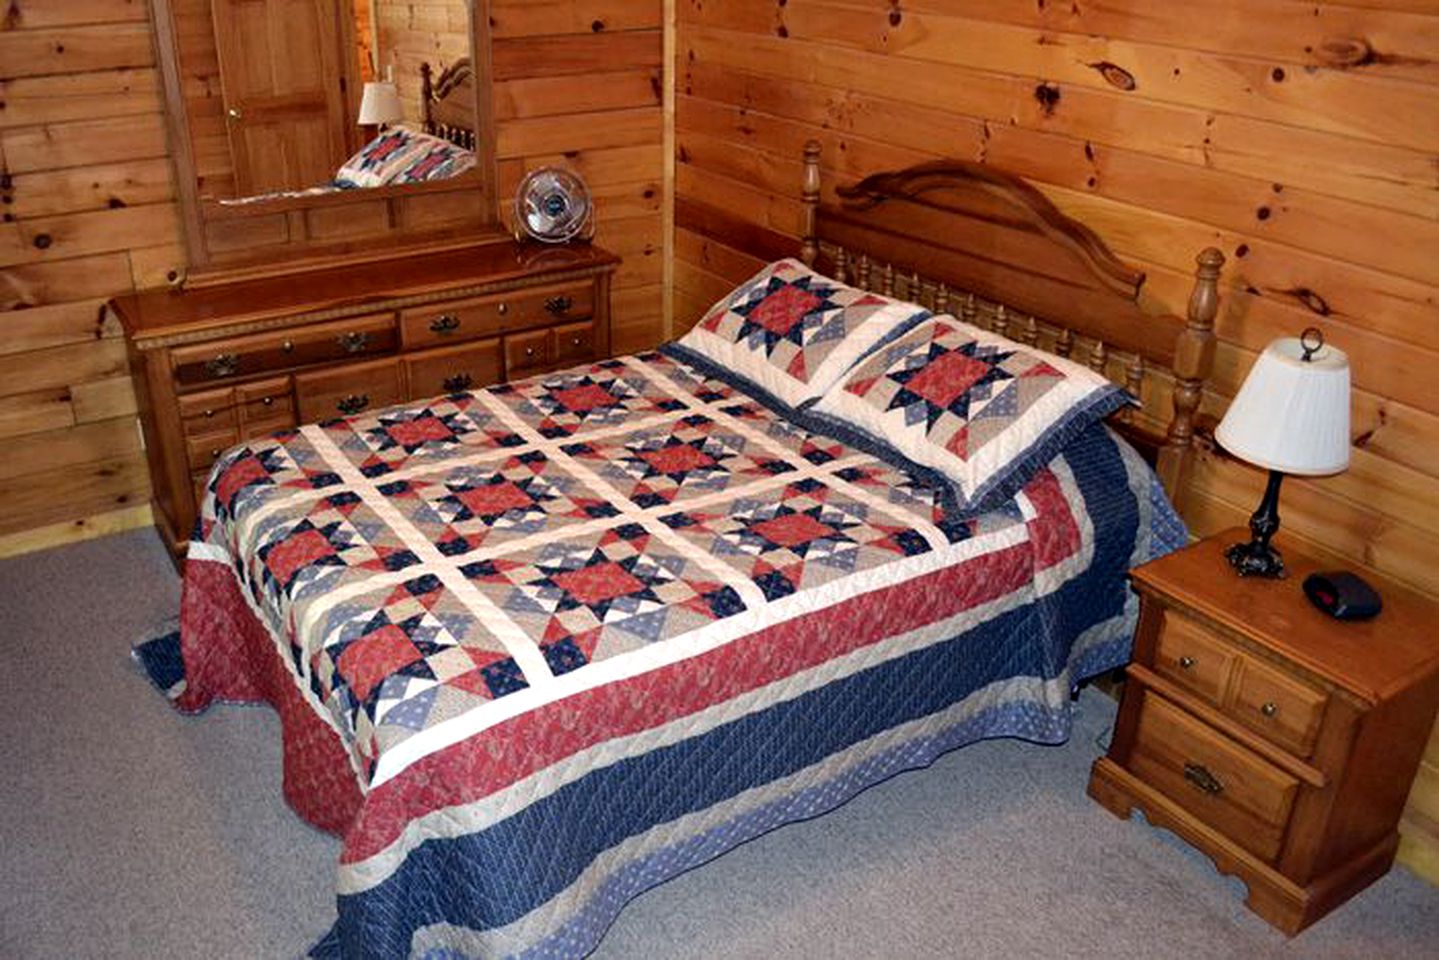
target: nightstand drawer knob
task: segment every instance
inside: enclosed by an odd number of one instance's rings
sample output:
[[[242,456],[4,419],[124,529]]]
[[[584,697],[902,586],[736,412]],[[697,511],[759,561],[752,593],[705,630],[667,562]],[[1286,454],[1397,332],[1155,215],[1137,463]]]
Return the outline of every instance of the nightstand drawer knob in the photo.
[[[1267,718],[1272,718],[1276,716],[1279,711],[1277,704],[1272,701],[1267,701],[1260,708],[1261,714]]]
[[[1215,776],[1202,765],[1193,763],[1186,763],[1184,767],[1184,775],[1186,780],[1205,793],[1212,796],[1216,796],[1223,792],[1224,786]]]
[[[1194,667],[1197,662],[1195,658],[1191,656],[1185,655],[1178,658],[1178,664],[1181,669],[1188,670]]]

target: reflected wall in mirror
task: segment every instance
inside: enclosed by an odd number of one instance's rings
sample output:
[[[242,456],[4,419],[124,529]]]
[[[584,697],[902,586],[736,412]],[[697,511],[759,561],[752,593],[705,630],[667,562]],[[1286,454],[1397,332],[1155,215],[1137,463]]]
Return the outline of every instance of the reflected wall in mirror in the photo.
[[[262,262],[358,250],[370,239],[401,245],[495,227],[493,143],[490,131],[488,0],[154,0],[153,7],[192,273],[225,262]],[[391,109],[361,111],[387,102]]]

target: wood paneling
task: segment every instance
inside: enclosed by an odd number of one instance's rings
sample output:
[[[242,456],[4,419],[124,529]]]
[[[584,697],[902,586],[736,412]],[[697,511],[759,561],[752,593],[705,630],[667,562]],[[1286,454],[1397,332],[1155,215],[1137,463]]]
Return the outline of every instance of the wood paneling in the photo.
[[[618,352],[649,348],[664,338],[662,205],[664,200],[662,25],[663,0],[492,0],[495,122],[498,160],[498,193],[506,223],[511,221],[510,201],[524,172],[543,165],[563,165],[579,171],[595,196],[598,228],[595,241],[624,258],[612,289],[613,346]]]
[[[755,240],[797,235],[800,144],[818,138],[828,183],[943,155],[988,162],[1028,177],[1065,212],[1088,223],[1124,258],[1148,273],[1143,302],[1154,309],[1182,313],[1195,252],[1213,243],[1228,254],[1214,383],[1201,409],[1217,417],[1266,342],[1316,324],[1352,358],[1355,450],[1351,469],[1339,477],[1286,483],[1283,533],[1341,562],[1363,562],[1439,596],[1439,400],[1427,380],[1439,359],[1433,336],[1439,311],[1439,53],[1439,10],[1431,3],[1301,3],[1294,0],[1218,0],[1199,13],[1185,5],[1122,0],[1102,4],[1012,3],[1001,0],[790,0],[786,2],[677,0],[674,288],[675,331],[683,331],[716,298],[759,266]],[[1197,535],[1242,522],[1260,498],[1260,472],[1217,453],[1201,458],[1188,519]],[[1439,738],[1436,734],[1406,816],[1404,857],[1419,870],[1439,865]],[[1152,415],[1168,394],[1146,388]]]

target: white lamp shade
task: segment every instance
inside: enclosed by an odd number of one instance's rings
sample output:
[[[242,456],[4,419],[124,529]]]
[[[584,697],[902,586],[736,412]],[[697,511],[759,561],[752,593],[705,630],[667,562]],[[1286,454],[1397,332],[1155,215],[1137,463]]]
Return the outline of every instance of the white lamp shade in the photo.
[[[1324,345],[1305,362],[1303,346],[1298,338],[1285,338],[1272,342],[1260,355],[1216,431],[1216,439],[1229,452],[1255,465],[1289,474],[1318,475],[1338,473],[1348,467],[1350,452],[1350,375],[1348,357],[1340,350]]]
[[[388,82],[368,82],[364,84],[358,119],[359,125],[385,125],[399,121],[404,116],[395,84]]]

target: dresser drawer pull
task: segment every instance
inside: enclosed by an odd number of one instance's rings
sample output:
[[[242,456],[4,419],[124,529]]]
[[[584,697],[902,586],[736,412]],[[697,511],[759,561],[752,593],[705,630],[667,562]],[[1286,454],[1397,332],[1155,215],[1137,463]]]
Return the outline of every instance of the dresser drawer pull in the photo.
[[[287,339],[282,342],[281,347],[282,351],[287,354],[293,352],[295,344],[292,340]]]
[[[269,396],[265,396],[260,401],[262,405],[268,407],[273,406],[274,398]]]
[[[1186,763],[1184,767],[1184,777],[1198,789],[1211,796],[1217,796],[1223,792],[1224,786],[1214,775],[1203,766],[1195,763]]]
[[[473,377],[467,373],[462,373],[445,378],[443,382],[443,386],[447,392],[454,393],[470,389],[474,383]]]
[[[1196,659],[1191,656],[1185,655],[1178,658],[1178,664],[1181,669],[1186,670],[1192,669],[1197,663]]]
[[[351,394],[339,400],[336,405],[339,412],[346,415],[354,415],[364,410],[371,403],[368,394]]]
[[[571,342],[573,346],[578,347],[582,346],[584,342],[584,338],[580,336],[574,336]]]
[[[207,375],[214,377],[227,377],[236,374],[239,368],[239,355],[232,353],[222,353],[204,363],[204,369]]]
[[[359,331],[351,331],[340,335],[336,340],[347,353],[353,354],[363,352],[369,344],[370,336],[367,332]]]
[[[526,347],[524,353],[525,357],[528,359],[535,357],[535,347]]]
[[[560,316],[568,312],[573,305],[573,300],[568,296],[561,295],[547,298],[544,305],[545,310],[551,314],[556,316]]]
[[[202,415],[206,418],[213,418],[215,414],[215,410],[207,408],[203,410]]]
[[[1267,701],[1260,707],[1260,711],[1263,716],[1267,718],[1273,718],[1278,714],[1279,708],[1277,704],[1272,701]]]
[[[509,311],[509,307],[508,303],[503,301],[497,304],[497,313],[502,316],[506,315]]]
[[[429,328],[432,332],[441,335],[446,335],[458,329],[460,325],[460,321],[457,316],[450,314],[442,314],[430,323]]]

